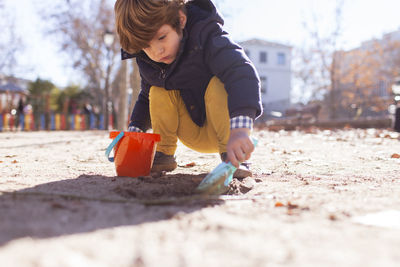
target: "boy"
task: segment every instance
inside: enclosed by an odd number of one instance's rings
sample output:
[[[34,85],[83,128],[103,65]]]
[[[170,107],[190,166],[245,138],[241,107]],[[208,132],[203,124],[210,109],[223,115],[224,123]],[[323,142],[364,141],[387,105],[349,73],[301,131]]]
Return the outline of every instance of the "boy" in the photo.
[[[243,178],[252,175],[247,165],[242,163],[249,159],[254,147],[249,136],[254,120],[262,111],[260,100],[260,83],[255,68],[239,46],[230,40],[227,33],[222,29],[223,21],[211,0],[117,0],[115,6],[116,26],[122,48],[122,59],[136,58],[141,76],[141,91],[132,113],[129,127],[129,131],[145,131],[152,126],[153,132],[161,135],[161,140],[158,146],[151,172],[171,171],[178,167],[174,156],[177,145],[177,139],[190,148],[203,153],[212,153],[219,152],[223,161],[229,161],[238,168],[234,177]]]

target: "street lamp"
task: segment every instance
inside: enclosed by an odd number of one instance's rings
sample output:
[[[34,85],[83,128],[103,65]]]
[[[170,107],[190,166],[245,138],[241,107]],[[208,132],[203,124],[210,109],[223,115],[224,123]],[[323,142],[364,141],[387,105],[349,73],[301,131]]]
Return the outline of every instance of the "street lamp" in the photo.
[[[400,77],[396,77],[392,86],[392,90],[394,97],[395,103],[400,102]]]
[[[104,34],[103,37],[104,42],[108,50],[110,50],[111,47],[114,41],[114,33],[110,31],[107,30]]]
[[[400,102],[400,84],[393,84],[392,87],[392,91],[394,95],[394,99],[396,102]]]
[[[400,107],[398,103],[400,103],[400,77],[396,77],[392,86],[392,91],[394,95],[394,100],[395,104],[394,105],[395,109],[394,122],[394,127],[395,131],[400,132]]]
[[[109,83],[111,71],[111,65],[112,63],[110,57],[110,53],[112,46],[114,42],[114,33],[110,31],[106,30],[103,36],[103,40],[106,46],[107,52],[107,56],[106,54],[107,60],[107,66],[105,84],[105,99],[103,109],[105,112],[105,126],[106,130],[109,130],[109,117],[112,106],[112,104],[110,100],[109,101],[110,96],[109,89]]]

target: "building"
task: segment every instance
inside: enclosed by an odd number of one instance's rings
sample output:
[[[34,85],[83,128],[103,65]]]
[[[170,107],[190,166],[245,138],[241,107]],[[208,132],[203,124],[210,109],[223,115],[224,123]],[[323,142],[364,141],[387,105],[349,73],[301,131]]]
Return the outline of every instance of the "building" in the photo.
[[[254,64],[259,74],[261,82],[261,87],[262,101],[264,109],[264,113],[263,118],[267,118],[271,116],[271,112],[279,112],[283,113],[290,106],[291,86],[291,53],[292,47],[281,44],[258,39],[252,39],[240,43],[247,55]]]
[[[0,114],[10,113],[18,108],[20,102],[26,102],[26,97],[28,92],[27,88],[28,80],[19,79],[8,77],[0,77]]]

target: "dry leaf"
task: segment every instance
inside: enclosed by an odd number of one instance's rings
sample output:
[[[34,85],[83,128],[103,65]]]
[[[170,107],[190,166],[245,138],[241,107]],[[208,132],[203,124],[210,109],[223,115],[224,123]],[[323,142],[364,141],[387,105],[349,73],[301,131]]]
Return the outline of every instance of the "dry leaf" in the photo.
[[[329,220],[334,221],[338,220],[337,219],[337,218],[334,214],[330,214],[329,216]]]
[[[14,160],[10,163],[14,163],[14,164],[19,162],[16,160]]]
[[[353,128],[352,127],[350,124],[346,124],[344,127],[344,129],[348,130]]]
[[[196,166],[196,163],[194,162],[192,162],[187,164],[186,163],[185,167],[188,168]]]
[[[394,154],[390,157],[393,158],[399,159],[400,158],[400,154],[395,153],[396,154]]]
[[[292,204],[291,202],[288,202],[288,209],[296,209],[300,207],[296,204]]]
[[[178,165],[179,167],[186,168],[190,168],[196,166],[196,163],[194,162],[190,162],[192,163],[188,163],[183,165]]]
[[[284,207],[284,204],[280,202],[276,202],[275,205],[275,207]]]
[[[63,205],[59,203],[53,202],[52,204],[51,202],[51,207],[55,209],[63,209],[67,208]]]

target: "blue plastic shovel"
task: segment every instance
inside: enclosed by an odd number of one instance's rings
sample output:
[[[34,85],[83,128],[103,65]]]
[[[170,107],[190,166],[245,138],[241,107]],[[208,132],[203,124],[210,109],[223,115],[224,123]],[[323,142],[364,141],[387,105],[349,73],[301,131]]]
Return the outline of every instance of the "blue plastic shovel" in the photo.
[[[204,178],[195,190],[196,193],[211,195],[217,195],[222,194],[228,191],[229,185],[233,179],[233,175],[237,168],[229,162],[222,162],[211,172]],[[255,147],[258,142],[255,138],[251,138],[252,141]]]

